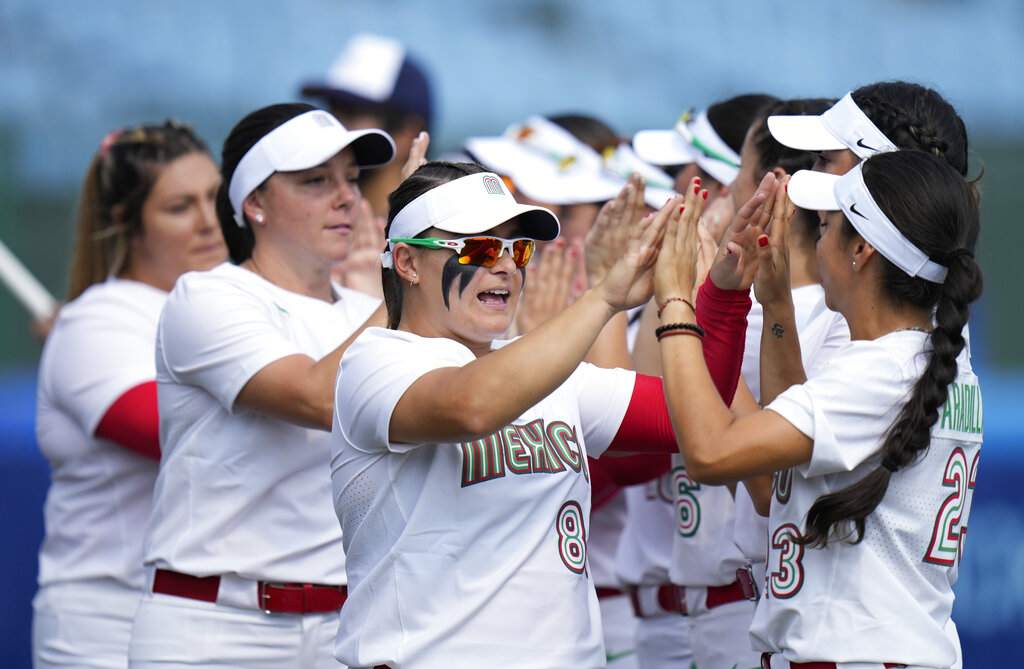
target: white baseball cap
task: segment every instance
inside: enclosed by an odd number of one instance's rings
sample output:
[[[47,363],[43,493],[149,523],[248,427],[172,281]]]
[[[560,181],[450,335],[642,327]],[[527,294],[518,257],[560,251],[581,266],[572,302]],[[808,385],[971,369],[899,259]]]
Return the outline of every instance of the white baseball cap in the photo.
[[[910,276],[918,276],[934,283],[942,283],[949,269],[932,261],[928,256],[903,235],[879,207],[872,197],[863,180],[863,161],[842,176],[805,170],[797,171],[789,180],[787,192],[793,203],[805,209],[831,211],[842,210],[857,232],[886,258]]]
[[[817,151],[849,149],[862,160],[878,153],[895,151],[899,148],[867,117],[852,98],[852,93],[848,93],[820,116],[802,115],[798,116],[776,115],[768,117],[767,124],[772,136],[783,145],[804,151]]]
[[[465,149],[481,164],[497,173],[509,177],[517,189],[532,200],[553,205],[562,205],[603,202],[614,198],[622,186],[621,180],[604,172],[602,156],[562,127],[541,116],[531,116],[525,122],[511,125],[501,137],[473,137],[466,140]]]
[[[456,234],[468,235],[484,233],[501,224],[514,219],[521,224],[523,236],[542,241],[551,240],[558,236],[560,229],[557,217],[548,208],[519,204],[508,191],[503,181],[496,173],[484,172],[467,175],[435,187],[411,201],[394,216],[389,228],[388,250],[381,255],[382,267],[393,267],[391,252],[394,245],[393,239],[409,239],[433,227]]]
[[[301,114],[278,126],[258,140],[239,161],[230,181],[228,192],[236,223],[241,227],[246,226],[241,206],[246,197],[275,172],[297,171],[320,165],[348,146],[352,146],[357,164],[361,167],[374,167],[389,162],[394,156],[395,146],[391,137],[382,130],[372,129],[349,131],[332,115],[322,110],[316,109]]]
[[[720,136],[709,121],[706,110],[694,117],[689,110],[681,116],[672,130],[641,130],[633,136],[633,147],[641,159],[658,166],[678,165],[695,163],[716,180],[730,186],[739,173],[740,157]]]

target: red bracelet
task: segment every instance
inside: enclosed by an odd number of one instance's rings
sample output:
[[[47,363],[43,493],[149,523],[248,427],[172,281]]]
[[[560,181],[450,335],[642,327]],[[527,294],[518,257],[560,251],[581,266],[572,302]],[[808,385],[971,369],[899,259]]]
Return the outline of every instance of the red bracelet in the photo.
[[[660,318],[663,310],[670,302],[677,301],[682,302],[688,306],[696,313],[695,307],[690,301],[685,299],[681,297],[668,297],[665,301],[658,305],[657,313],[657,317]]]

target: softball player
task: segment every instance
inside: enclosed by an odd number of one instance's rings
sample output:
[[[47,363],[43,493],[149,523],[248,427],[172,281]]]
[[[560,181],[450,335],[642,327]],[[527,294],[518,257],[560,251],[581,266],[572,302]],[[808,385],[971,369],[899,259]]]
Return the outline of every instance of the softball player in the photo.
[[[774,116],[767,121],[770,131],[777,141],[791,147],[815,152],[818,158],[814,166],[815,170],[837,175],[843,175],[864,158],[877,153],[897,149],[919,149],[944,159],[962,175],[967,176],[968,139],[963,121],[952,106],[934,90],[910,82],[894,81],[866,85],[848,94],[819,117]],[[957,659],[952,669],[961,667],[959,639],[954,622],[950,619],[948,633],[957,650]],[[970,366],[970,327],[964,326],[966,365]]]
[[[143,586],[141,534],[149,511],[160,453],[153,353],[158,316],[168,293],[180,273],[211,268],[224,260],[227,251],[217,223],[214,200],[221,177],[204,143],[185,125],[171,122],[116,130],[106,136],[84,179],[67,305],[62,308],[44,347],[39,370],[36,424],[38,444],[53,470],[44,512],[46,533],[39,557],[39,590],[34,600],[33,639],[34,667],[126,667],[131,623]]]
[[[517,204],[497,176],[470,164],[431,163],[421,168],[392,195],[384,282],[390,329],[368,328],[345,353],[338,378],[332,464],[335,503],[345,539],[351,603],[343,609],[335,655],[350,666],[429,667],[603,667],[606,662],[596,595],[587,561],[590,495],[586,458],[607,450],[670,448],[658,380],[621,370],[607,370],[579,364],[610,316],[649,297],[643,287],[662,225],[679,214],[679,198],[633,229],[629,244],[604,281],[536,330],[512,342],[495,341],[511,324],[535,239],[551,239],[559,233],[557,219],[545,209]]]
[[[749,574],[743,570],[747,560],[734,541],[735,506],[732,489],[698,484],[687,476],[682,459],[676,455],[673,459],[672,479],[669,485],[677,512],[671,527],[672,549],[669,570],[670,585],[678,610],[685,616],[694,663],[703,669],[754,667],[758,662],[758,656],[750,650],[747,629],[753,610],[753,594]],[[754,193],[741,183],[742,198],[732,192],[743,170],[741,149],[748,130],[766,105],[776,102],[775,98],[762,95],[744,95],[713,105],[695,118],[683,117],[673,131],[643,131],[634,137],[638,154],[662,164],[690,164],[677,175],[677,180],[700,170],[701,184],[722,199],[731,200],[729,211],[737,211]],[[653,338],[645,338],[645,343],[653,342]]]
[[[800,171],[787,186],[795,205],[826,212],[817,251],[827,303],[845,316],[853,339],[816,376],[804,381],[795,331],[784,245],[789,223],[789,198],[778,192],[771,236],[759,239],[758,294],[774,331],[763,338],[762,365],[783,371],[778,378],[762,377],[762,398],[771,403],[762,411],[741,391],[735,415],[726,408],[703,372],[700,351],[679,337],[661,340],[666,392],[689,473],[698,481],[726,482],[777,472],[772,508],[767,588],[757,607],[751,633],[767,667],[944,667],[956,661],[956,649],[947,631],[962,533],[967,524],[981,438],[981,401],[976,378],[967,364],[962,335],[968,304],[979,297],[983,280],[972,255],[978,232],[977,192],[944,161],[920,152],[900,151],[875,155],[842,177]],[[699,205],[685,215],[678,232],[670,227],[656,274],[656,293],[665,298],[688,289],[693,280],[691,241]],[[693,317],[686,305],[671,303],[668,319],[684,323]]]
[[[218,210],[235,265],[224,264],[209,272],[183,275],[166,302],[157,331],[156,360],[163,452],[145,544],[148,585],[133,626],[130,654],[133,667],[177,666],[336,667],[331,651],[339,609],[345,601],[345,563],[339,527],[331,509],[327,435],[333,403],[332,384],[345,337],[357,332],[378,306],[377,300],[330,283],[330,267],[346,255],[360,199],[355,181],[361,168],[389,161],[394,153],[390,138],[379,130],[348,131],[328,113],[305,104],[275,105],[254,112],[237,124],[225,142],[222,163],[224,183],[218,196]]]

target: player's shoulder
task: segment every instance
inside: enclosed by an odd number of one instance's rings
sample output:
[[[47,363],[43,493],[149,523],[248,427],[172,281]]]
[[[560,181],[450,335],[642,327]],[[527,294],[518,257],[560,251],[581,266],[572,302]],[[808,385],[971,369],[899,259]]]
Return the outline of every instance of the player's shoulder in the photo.
[[[76,299],[61,307],[55,327],[55,331],[85,327],[93,327],[97,324],[108,326],[117,323],[155,322],[167,298],[167,293],[157,288],[141,282],[111,277],[107,281],[92,285]]]

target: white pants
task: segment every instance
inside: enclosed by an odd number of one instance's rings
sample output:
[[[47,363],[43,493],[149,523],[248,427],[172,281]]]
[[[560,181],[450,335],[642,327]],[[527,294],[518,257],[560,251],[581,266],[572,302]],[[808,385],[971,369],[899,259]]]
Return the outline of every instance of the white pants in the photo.
[[[752,650],[749,633],[755,602],[750,600],[742,600],[722,605],[709,610],[706,606],[706,589],[687,586],[687,603],[690,614],[688,618],[693,655],[698,669],[759,669],[761,652]]]
[[[664,615],[638,619],[636,631],[637,664],[639,669],[692,669],[693,657],[689,636],[689,625],[687,618],[677,613],[668,613]]]
[[[33,665],[36,669],[51,669],[61,667],[73,667],[83,669],[126,669],[128,662],[128,650],[133,618],[141,596],[141,591],[112,580],[97,580],[54,584],[41,587],[33,599],[32,645]]]
[[[132,669],[166,669],[201,666],[246,669],[337,669],[343,667],[332,655],[339,622],[338,612],[297,614],[267,613],[162,594],[145,594],[140,602],[132,631],[129,658]]]
[[[633,611],[629,596],[625,594],[621,596],[605,597],[599,599],[607,665],[608,669],[638,669],[636,656],[637,650],[635,643],[635,632],[637,621]]]

